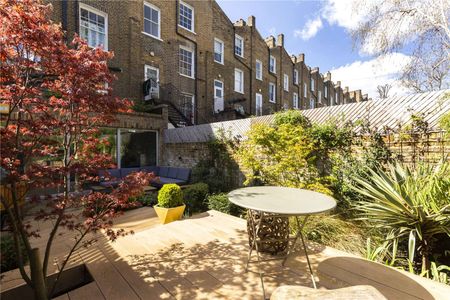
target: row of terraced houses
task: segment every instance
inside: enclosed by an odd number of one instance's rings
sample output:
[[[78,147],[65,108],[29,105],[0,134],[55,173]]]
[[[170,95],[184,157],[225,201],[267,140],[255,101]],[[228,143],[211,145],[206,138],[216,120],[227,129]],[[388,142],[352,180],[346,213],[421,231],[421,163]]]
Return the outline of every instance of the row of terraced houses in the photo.
[[[195,1],[191,0],[101,1],[87,1],[49,0],[54,7],[52,19],[61,24],[69,39],[76,33],[86,40],[91,47],[101,46],[115,53],[109,69],[119,77],[113,86],[115,95],[141,102],[149,101],[152,105],[167,104],[169,108],[169,119],[174,126],[183,126],[268,114],[285,109],[306,109],[367,100],[367,95],[362,95],[361,90],[351,91],[337,82],[332,82],[330,71],[323,75],[317,67],[313,69],[305,64],[305,54],[291,55],[285,50],[283,34],[263,38],[257,30],[255,16],[250,16],[247,21],[241,20],[233,23],[214,0]]]

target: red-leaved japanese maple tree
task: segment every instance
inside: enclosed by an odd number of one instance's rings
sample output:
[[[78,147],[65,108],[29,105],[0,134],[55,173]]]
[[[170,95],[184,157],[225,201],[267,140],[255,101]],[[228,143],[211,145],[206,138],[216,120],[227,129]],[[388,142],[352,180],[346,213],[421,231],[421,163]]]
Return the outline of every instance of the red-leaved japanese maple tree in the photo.
[[[113,55],[99,48],[94,49],[87,46],[85,42],[76,37],[68,44],[59,25],[50,21],[51,6],[36,0],[0,0],[0,101],[10,109],[1,119],[1,150],[2,184],[12,190],[12,199],[1,198],[7,214],[18,257],[21,276],[33,290],[36,299],[50,299],[56,285],[47,279],[53,241],[61,230],[72,232],[75,236],[73,246],[59,266],[60,275],[74,251],[93,242],[90,233],[104,232],[111,241],[128,232],[112,229],[112,219],[133,204],[128,198],[141,194],[151,175],[141,173],[130,174],[112,193],[85,192],[71,188],[76,177],[76,186],[81,187],[87,182],[94,180],[98,169],[112,167],[112,157],[100,152],[101,146],[108,142],[99,135],[99,126],[110,124],[117,113],[128,111],[131,106],[129,101],[112,97],[110,87],[114,77],[109,71],[107,62]],[[45,236],[46,246],[41,249],[33,247],[33,239],[41,234],[35,225],[36,221],[48,221],[53,224],[49,234]],[[22,191],[24,186],[28,190],[46,190],[58,188],[62,193],[25,200]],[[30,273],[24,266],[25,260],[29,261]],[[19,251],[22,246],[25,250]]]

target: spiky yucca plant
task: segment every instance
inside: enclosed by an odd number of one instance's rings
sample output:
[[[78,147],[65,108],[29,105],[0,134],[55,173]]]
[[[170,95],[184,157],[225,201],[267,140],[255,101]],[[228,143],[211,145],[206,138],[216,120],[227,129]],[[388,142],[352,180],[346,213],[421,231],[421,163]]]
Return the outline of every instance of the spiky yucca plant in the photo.
[[[359,184],[353,188],[367,199],[359,202],[355,206],[359,214],[359,219],[365,221],[371,225],[382,230],[387,233],[387,239],[400,241],[408,240],[410,259],[414,260],[414,253],[420,253],[421,257],[422,272],[430,270],[431,265],[429,259],[434,238],[438,234],[445,233],[450,236],[450,163],[442,162],[436,165],[423,164],[413,168],[400,164],[389,164],[385,171],[380,169],[370,170],[368,177],[357,177],[353,179]]]

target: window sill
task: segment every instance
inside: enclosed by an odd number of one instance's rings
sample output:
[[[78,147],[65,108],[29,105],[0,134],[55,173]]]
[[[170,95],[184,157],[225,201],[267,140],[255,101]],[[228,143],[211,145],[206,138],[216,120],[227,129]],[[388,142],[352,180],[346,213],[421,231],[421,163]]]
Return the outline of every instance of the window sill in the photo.
[[[143,34],[156,40],[163,42],[163,40],[161,38],[157,37],[154,36],[146,32],[142,31],[142,35]]]
[[[275,104],[277,102],[274,100],[269,100],[269,103],[271,103]]]
[[[183,29],[195,35],[197,35],[195,31],[189,29],[179,24],[178,23],[178,27]]]
[[[240,91],[234,90],[234,92],[242,94],[244,94],[244,91]]]
[[[194,76],[190,76],[180,73],[179,74],[179,75],[187,78],[194,79],[196,78]]]
[[[261,78],[256,78],[256,80],[258,80],[262,82],[264,80]]]
[[[222,65],[224,65],[224,62],[222,62],[214,60],[215,63]]]

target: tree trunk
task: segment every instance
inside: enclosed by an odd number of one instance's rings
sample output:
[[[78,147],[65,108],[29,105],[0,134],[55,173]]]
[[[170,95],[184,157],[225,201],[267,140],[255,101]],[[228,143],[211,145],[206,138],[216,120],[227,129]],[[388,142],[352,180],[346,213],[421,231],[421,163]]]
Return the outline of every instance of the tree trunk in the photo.
[[[31,278],[33,285],[33,289],[36,300],[48,300],[47,289],[41,262],[39,250],[38,248],[34,248],[31,250],[30,265],[31,274]]]
[[[430,269],[429,252],[428,242],[424,239],[421,246],[422,262],[422,272],[430,270]]]

